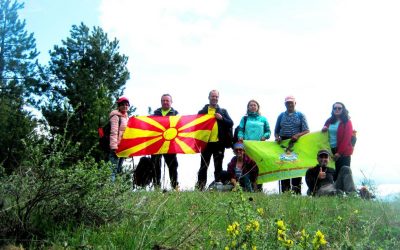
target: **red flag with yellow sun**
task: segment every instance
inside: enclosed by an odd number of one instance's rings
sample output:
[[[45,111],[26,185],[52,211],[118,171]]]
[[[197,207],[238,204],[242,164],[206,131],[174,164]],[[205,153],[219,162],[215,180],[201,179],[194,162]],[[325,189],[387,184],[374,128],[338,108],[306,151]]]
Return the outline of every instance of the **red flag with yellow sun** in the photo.
[[[217,123],[215,117],[211,115],[188,115],[184,116],[143,116],[131,117],[125,130],[117,151],[117,156],[122,157],[126,157],[146,155],[157,154],[192,154],[201,152],[209,141],[216,141],[218,130]]]

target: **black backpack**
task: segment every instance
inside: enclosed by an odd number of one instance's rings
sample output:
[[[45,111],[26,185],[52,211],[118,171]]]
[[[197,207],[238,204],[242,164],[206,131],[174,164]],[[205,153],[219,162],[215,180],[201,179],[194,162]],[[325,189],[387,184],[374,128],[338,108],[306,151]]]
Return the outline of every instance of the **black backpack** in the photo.
[[[140,158],[139,162],[134,171],[133,177],[133,181],[134,187],[145,187],[147,186],[154,181],[156,177],[155,174],[155,170],[152,162],[150,157],[144,156]]]
[[[238,142],[238,134],[240,126],[241,125],[239,125],[235,128],[233,137],[232,142],[232,144],[236,144],[234,143]],[[245,129],[247,121],[247,116],[244,116],[244,124],[243,131],[245,131]]]
[[[111,124],[110,119],[114,116],[118,116],[119,120],[118,128],[119,128],[121,123],[121,119],[120,116],[116,115],[111,116],[108,121],[103,127],[99,127],[98,129],[99,139],[99,146],[101,150],[107,153],[111,152],[110,151],[110,142]]]

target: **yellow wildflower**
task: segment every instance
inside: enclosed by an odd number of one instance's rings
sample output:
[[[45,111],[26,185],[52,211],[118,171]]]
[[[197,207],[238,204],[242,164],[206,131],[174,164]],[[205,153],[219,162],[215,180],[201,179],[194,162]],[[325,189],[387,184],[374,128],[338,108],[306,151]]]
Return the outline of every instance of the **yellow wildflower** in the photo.
[[[359,212],[360,211],[356,209],[355,211],[354,209],[354,214],[358,214]]]
[[[230,225],[228,226],[227,231],[228,235],[236,236],[239,235],[239,223],[235,221],[236,222],[234,222]]]
[[[286,228],[284,224],[283,220],[278,220],[276,223],[276,224],[278,228],[278,229],[282,230],[286,230]]]
[[[278,234],[277,236],[279,241],[283,241],[287,238],[286,237],[285,231],[278,229],[277,235]]]
[[[252,250],[257,250],[257,248],[254,244],[252,247]]]
[[[322,246],[323,246],[327,244],[327,240],[326,242],[325,237],[323,233],[322,233],[319,229],[316,233],[312,242],[314,249],[319,249],[321,245]]]
[[[293,247],[294,243],[293,241],[289,239],[290,240],[283,241],[283,245],[287,248],[289,248]]]
[[[242,249],[246,250],[247,248],[247,244],[245,243],[243,243],[241,247],[242,247]]]
[[[262,216],[263,214],[264,216],[264,209],[262,208],[257,208],[257,213]]]
[[[308,237],[309,239],[309,234],[307,234],[304,228],[301,232],[301,240],[303,241],[307,241]]]
[[[236,247],[237,242],[234,240],[231,242],[231,247],[234,247],[232,248]]]
[[[225,246],[224,250],[229,250],[230,249],[229,246]]]
[[[258,221],[257,220],[253,220],[252,223],[252,225],[255,231],[258,232],[259,231],[259,227],[260,225]]]

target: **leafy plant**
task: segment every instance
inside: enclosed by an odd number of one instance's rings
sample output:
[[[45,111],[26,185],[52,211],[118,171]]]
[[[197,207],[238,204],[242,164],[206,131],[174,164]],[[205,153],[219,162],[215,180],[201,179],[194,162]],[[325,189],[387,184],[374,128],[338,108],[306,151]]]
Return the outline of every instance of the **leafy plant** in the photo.
[[[26,149],[24,161],[12,175],[1,175],[0,186],[3,202],[3,206],[0,211],[0,238],[11,238],[18,242],[26,242],[34,238],[39,239],[45,238],[52,228],[63,227],[76,227],[82,225],[98,225],[118,220],[125,213],[124,204],[125,196],[130,187],[120,179],[114,183],[110,182],[110,166],[103,161],[98,163],[91,157],[86,157],[72,166],[64,166],[65,161],[76,153],[79,145],[70,142],[59,136],[51,143],[43,139],[33,138],[25,142]]]

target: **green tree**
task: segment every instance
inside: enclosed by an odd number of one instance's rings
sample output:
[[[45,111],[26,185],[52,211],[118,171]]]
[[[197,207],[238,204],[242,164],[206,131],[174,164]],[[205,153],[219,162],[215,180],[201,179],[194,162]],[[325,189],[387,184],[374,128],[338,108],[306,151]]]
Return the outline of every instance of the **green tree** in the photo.
[[[47,94],[49,102],[43,109],[43,113],[50,127],[52,134],[63,134],[65,130],[68,138],[75,142],[79,142],[81,146],[80,153],[74,161],[89,152],[98,160],[105,157],[96,146],[98,142],[97,127],[108,120],[108,115],[117,97],[122,94],[125,84],[129,77],[129,73],[126,66],[128,58],[118,53],[119,43],[116,39],[110,42],[105,32],[99,27],[94,27],[92,31],[82,23],[78,26],[73,25],[68,38],[62,41],[62,46],[55,46],[50,55],[49,70],[51,74],[49,90]]]
[[[37,75],[38,64],[36,58],[38,54],[33,33],[28,34],[25,28],[26,22],[19,19],[18,11],[22,9],[24,5],[16,1],[4,0],[0,0],[0,125],[0,162],[5,168],[7,172],[11,172],[19,164],[24,152],[24,147],[21,141],[25,138],[32,132],[35,126],[35,122],[29,112],[25,110],[26,101],[30,101],[31,91],[38,84]]]

